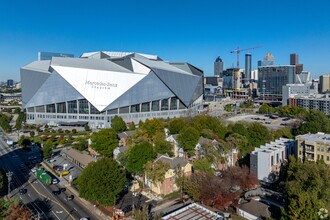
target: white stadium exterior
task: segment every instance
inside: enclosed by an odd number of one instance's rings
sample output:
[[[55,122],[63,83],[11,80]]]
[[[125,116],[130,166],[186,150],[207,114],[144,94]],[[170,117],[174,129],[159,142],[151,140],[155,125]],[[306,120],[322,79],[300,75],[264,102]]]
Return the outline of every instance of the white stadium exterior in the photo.
[[[22,96],[22,102],[27,114],[27,123],[34,124],[65,125],[84,124],[88,123],[92,127],[110,127],[112,118],[116,115],[120,116],[127,122],[137,122],[153,118],[169,118],[187,116],[195,113],[202,109],[203,93],[203,71],[187,63],[179,63],[165,62],[157,56],[144,54],[124,52],[93,52],[81,54],[80,58],[60,57],[53,57],[49,60],[35,61],[21,68]]]

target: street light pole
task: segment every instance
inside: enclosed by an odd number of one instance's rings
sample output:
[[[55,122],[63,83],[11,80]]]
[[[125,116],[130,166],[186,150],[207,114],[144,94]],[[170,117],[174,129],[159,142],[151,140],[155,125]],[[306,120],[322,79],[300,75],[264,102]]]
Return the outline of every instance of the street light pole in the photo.
[[[10,198],[10,186],[12,178],[13,172],[7,172],[6,174],[8,181],[8,195]]]

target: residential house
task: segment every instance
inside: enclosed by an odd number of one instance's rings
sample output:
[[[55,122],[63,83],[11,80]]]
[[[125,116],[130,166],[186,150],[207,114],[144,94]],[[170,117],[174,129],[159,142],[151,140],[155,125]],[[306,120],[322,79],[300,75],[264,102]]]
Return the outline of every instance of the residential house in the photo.
[[[296,155],[296,141],[291,139],[281,138],[267,144],[263,145],[251,152],[250,157],[250,173],[256,177],[260,180],[267,182],[271,182],[275,181],[278,177],[280,172],[283,165],[287,162],[290,155]]]
[[[97,161],[97,159],[93,157],[86,152],[82,152],[75,149],[65,149],[64,148],[63,153],[70,161],[74,163],[81,168],[84,169],[89,163]]]
[[[122,146],[127,146],[128,143],[127,143],[129,139],[131,140],[136,133],[136,130],[132,131],[126,131],[118,134],[119,144],[120,148]]]
[[[197,144],[196,143],[195,151],[195,155],[196,159],[205,157],[207,148],[212,147],[215,152],[218,153],[219,158],[224,158],[221,160],[216,160],[218,161],[211,166],[216,170],[225,170],[229,168],[230,167],[235,166],[238,159],[238,151],[236,148],[232,149],[227,152],[224,149],[218,141],[209,139],[208,138],[200,137]]]
[[[244,217],[245,219],[252,220],[260,220],[264,219],[272,217],[271,216],[271,214],[269,210],[269,206],[260,202],[254,200],[248,201],[241,199],[236,207],[236,213],[240,216]]]
[[[182,147],[180,147],[178,142],[177,139],[178,135],[169,135],[166,137],[166,141],[170,142],[172,144],[173,148],[174,157],[185,157],[186,154],[185,153]]]
[[[181,157],[174,157],[172,158],[166,155],[160,155],[152,162],[155,163],[160,160],[164,163],[168,163],[170,167],[170,168],[165,174],[165,178],[163,182],[153,183],[150,180],[146,175],[145,180],[145,184],[155,193],[159,195],[166,195],[174,192],[178,190],[179,190],[179,186],[177,186],[175,182],[176,176],[176,171],[177,169],[181,169],[182,173],[186,176],[187,176],[191,175],[192,171],[192,166],[188,161]]]

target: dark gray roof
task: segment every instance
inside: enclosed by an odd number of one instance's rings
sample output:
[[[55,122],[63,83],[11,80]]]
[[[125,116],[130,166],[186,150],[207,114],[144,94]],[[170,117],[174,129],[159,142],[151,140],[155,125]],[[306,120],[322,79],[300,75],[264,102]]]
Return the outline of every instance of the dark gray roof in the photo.
[[[251,202],[247,202],[240,204],[237,205],[238,208],[253,215],[257,217],[263,217],[268,218],[266,217],[271,217],[271,214],[269,210],[267,205],[257,201],[253,200],[249,201]]]
[[[169,163],[171,168],[171,169],[175,169],[179,167],[183,167],[187,165],[188,163],[184,158],[180,157],[171,158],[171,157],[164,155],[162,155],[158,157],[154,162],[158,161],[159,160],[160,160],[165,163]]]
[[[137,130],[132,130],[134,131],[127,131],[120,133],[118,133],[118,135],[119,139],[124,138],[130,137],[131,138],[135,135],[136,131]]]

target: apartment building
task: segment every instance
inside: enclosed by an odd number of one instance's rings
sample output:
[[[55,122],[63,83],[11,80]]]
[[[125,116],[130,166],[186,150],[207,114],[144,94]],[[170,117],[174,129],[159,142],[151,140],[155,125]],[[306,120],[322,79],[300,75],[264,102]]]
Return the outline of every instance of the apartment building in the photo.
[[[272,182],[276,180],[281,170],[282,165],[287,161],[290,155],[296,155],[296,144],[295,140],[283,138],[281,138],[272,142],[262,145],[258,148],[251,152],[250,157],[250,173],[258,178],[259,180],[267,182]]]
[[[310,134],[310,133],[302,135],[298,135],[296,138],[298,151],[298,158],[302,160],[303,161],[312,161],[323,160],[326,164],[330,165],[330,134],[326,134],[321,132],[319,132],[315,134]]]

